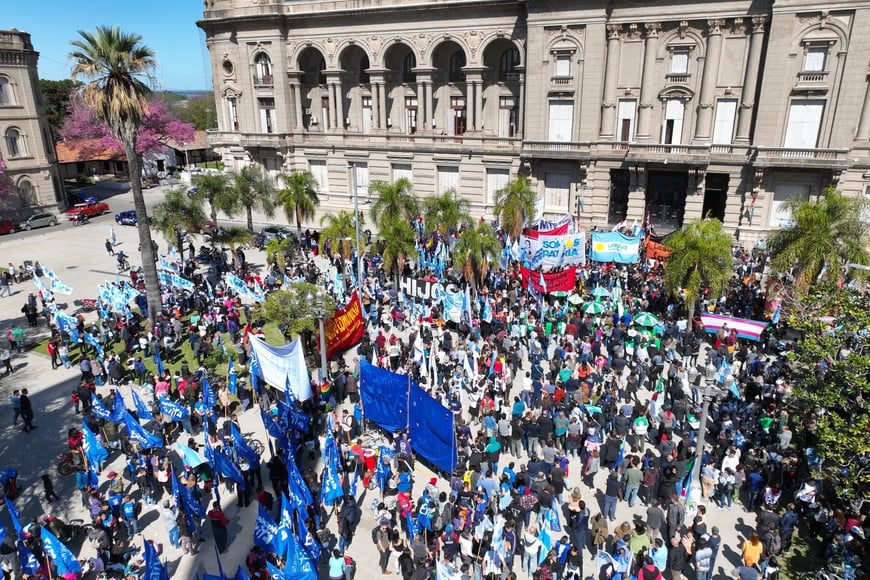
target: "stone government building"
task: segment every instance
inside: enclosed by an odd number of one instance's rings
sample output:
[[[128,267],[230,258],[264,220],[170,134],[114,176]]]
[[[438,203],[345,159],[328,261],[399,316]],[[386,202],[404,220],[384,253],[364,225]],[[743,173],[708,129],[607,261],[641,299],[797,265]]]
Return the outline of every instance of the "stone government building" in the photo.
[[[311,170],[319,184],[323,212],[352,207],[354,172],[361,201],[367,201],[369,181],[409,178],[421,197],[453,188],[470,200],[474,215],[492,216],[494,193],[516,174],[529,174],[547,216],[576,215],[586,228],[649,217],[660,232],[707,214],[719,217],[740,241],[753,241],[791,220],[783,201],[795,195],[816,196],[830,183],[853,195],[870,194],[870,4],[856,1],[766,0],[563,1],[533,0],[207,0],[200,26],[206,33],[219,112],[217,129],[208,138],[230,168],[260,162],[268,172]]]

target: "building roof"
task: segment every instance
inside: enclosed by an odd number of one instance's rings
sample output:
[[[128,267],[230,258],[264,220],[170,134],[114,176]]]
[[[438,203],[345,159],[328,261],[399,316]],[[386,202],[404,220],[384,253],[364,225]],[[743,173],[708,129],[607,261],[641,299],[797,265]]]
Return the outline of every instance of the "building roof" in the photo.
[[[207,134],[205,130],[195,130],[195,135],[193,141],[184,143],[176,141],[172,139],[168,139],[165,141],[166,145],[174,149],[182,151],[186,151],[205,150],[209,148],[206,138]]]
[[[91,161],[124,160],[125,158],[124,154],[110,148],[105,147],[99,139],[84,139],[73,141],[61,141],[56,144],[56,149],[58,162],[62,164],[67,163],[75,163]]]

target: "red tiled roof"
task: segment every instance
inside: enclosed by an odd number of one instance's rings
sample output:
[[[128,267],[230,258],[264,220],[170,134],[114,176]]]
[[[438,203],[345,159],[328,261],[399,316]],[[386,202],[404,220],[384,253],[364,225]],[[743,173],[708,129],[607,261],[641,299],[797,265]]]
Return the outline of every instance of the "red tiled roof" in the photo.
[[[170,139],[166,139],[166,144],[170,147],[177,150],[186,151],[203,150],[208,149],[207,138],[207,133],[203,130],[196,130],[195,132],[194,141],[183,143]]]
[[[124,154],[106,147],[97,139],[86,139],[74,141],[61,141],[56,144],[56,150],[59,164],[93,161],[121,160],[125,159]]]

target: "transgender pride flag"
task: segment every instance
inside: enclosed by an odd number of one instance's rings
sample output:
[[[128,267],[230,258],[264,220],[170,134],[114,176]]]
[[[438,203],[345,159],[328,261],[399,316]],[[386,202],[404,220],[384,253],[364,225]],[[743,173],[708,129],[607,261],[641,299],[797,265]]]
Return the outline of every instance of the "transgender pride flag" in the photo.
[[[739,337],[741,338],[759,341],[762,333],[769,324],[766,322],[712,314],[702,314],[700,317],[706,332],[711,333],[717,333],[725,324],[729,330],[736,330]]]

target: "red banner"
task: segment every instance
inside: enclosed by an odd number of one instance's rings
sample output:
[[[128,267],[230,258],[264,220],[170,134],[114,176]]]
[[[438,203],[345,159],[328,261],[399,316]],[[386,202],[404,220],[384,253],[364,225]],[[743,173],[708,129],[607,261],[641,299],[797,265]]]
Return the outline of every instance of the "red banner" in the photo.
[[[348,304],[344,307],[335,311],[332,318],[325,322],[324,328],[326,339],[327,358],[331,358],[357,344],[363,338],[365,327],[362,312],[362,306],[358,294],[355,290]]]
[[[541,283],[541,272],[531,270],[521,266],[522,286],[527,289],[530,282],[536,291],[540,293],[546,291],[545,293],[562,292],[569,292],[574,289],[576,281],[576,268],[570,268],[560,271],[543,273],[543,280],[547,290],[545,290]]]
[[[566,222],[554,228],[547,230],[540,230],[529,228],[523,229],[523,236],[533,239],[538,239],[539,236],[545,236],[568,235],[570,223]]]

